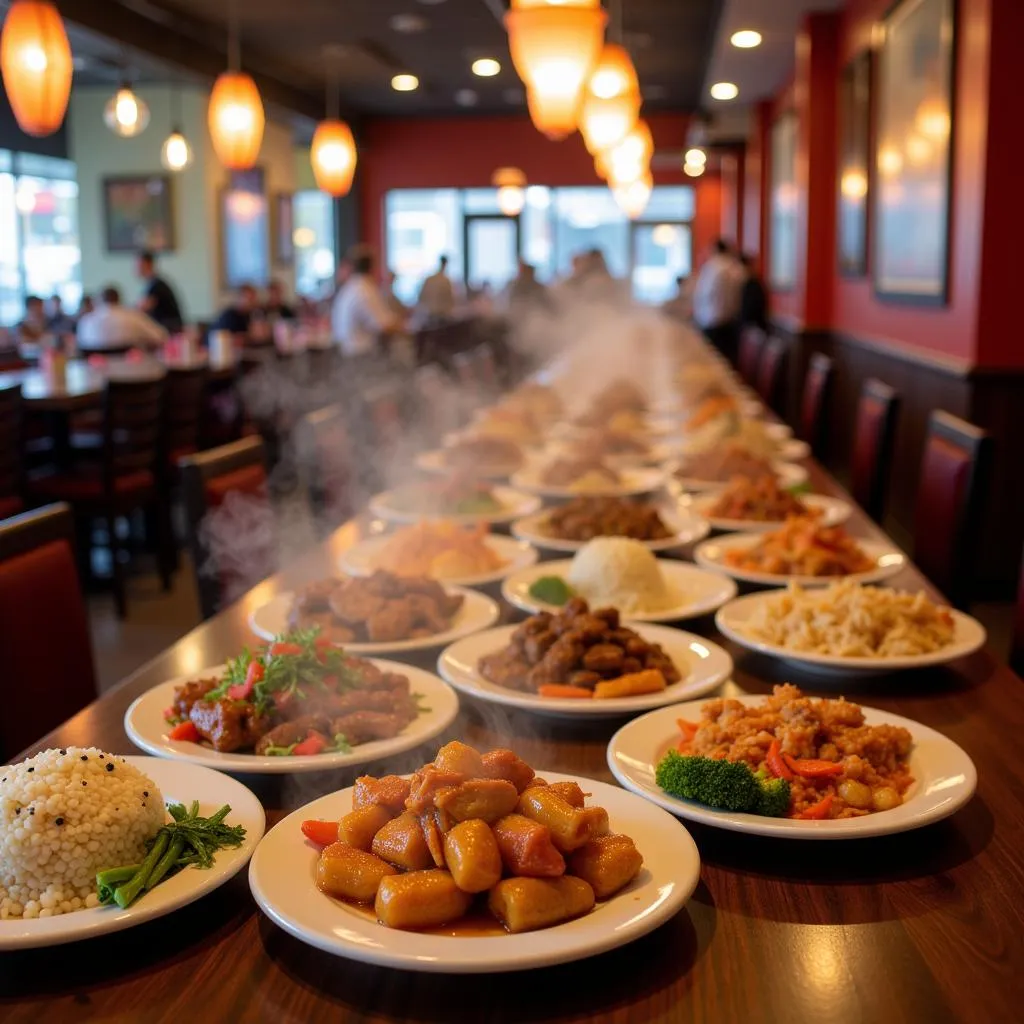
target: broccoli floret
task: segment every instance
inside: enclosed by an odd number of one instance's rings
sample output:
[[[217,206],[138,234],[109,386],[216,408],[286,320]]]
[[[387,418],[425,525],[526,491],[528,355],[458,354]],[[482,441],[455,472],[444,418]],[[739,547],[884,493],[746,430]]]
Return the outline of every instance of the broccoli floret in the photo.
[[[760,786],[747,764],[713,759],[701,756],[687,756],[670,750],[656,768],[656,782],[664,790],[674,796],[695,801],[715,808],[732,811],[751,811],[759,801]]]
[[[788,812],[790,801],[790,786],[787,780],[778,778],[759,779],[760,792],[757,804],[753,812],[763,816],[776,817],[784,817]]]

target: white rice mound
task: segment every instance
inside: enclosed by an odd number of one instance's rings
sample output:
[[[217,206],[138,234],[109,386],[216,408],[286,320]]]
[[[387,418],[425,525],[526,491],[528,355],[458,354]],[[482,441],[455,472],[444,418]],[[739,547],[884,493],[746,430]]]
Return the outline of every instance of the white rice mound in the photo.
[[[615,606],[624,615],[636,613],[653,612],[672,607],[680,601],[678,595],[672,593],[662,574],[656,558],[644,544],[632,539],[620,537],[600,537],[590,541],[577,552],[572,561],[567,577],[572,588],[593,607]]]
[[[146,842],[167,820],[163,797],[154,782],[122,758],[91,748],[48,749],[17,765],[0,768],[0,919],[45,917],[98,906],[94,876],[101,870],[138,863],[145,857]]]

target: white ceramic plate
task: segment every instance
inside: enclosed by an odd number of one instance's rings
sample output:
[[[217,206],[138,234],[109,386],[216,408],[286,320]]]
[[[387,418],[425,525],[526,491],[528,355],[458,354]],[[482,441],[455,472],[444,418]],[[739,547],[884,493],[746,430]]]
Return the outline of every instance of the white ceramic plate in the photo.
[[[449,577],[439,581],[447,585],[478,586],[502,580],[511,573],[532,565],[537,561],[538,553],[532,546],[524,541],[502,536],[488,535],[484,541],[504,563],[497,569],[476,575],[461,577]],[[380,550],[390,539],[385,536],[371,538],[354,545],[343,553],[339,561],[339,567],[342,572],[355,576],[366,576],[372,574]]]
[[[411,523],[427,519],[443,519],[467,525],[483,522],[493,525],[504,524],[536,512],[542,506],[542,501],[538,496],[523,493],[507,487],[494,486],[492,493],[501,506],[501,510],[486,514],[425,514],[395,506],[396,491],[389,491],[376,495],[370,500],[369,509],[372,514],[388,522]]]
[[[457,467],[451,466],[446,460],[447,450],[442,448],[419,453],[416,457],[415,464],[418,468],[426,472],[441,474],[447,474],[458,471]],[[513,470],[508,466],[488,466],[484,464],[475,465],[465,472],[477,478],[498,480],[507,478]]]
[[[719,573],[712,573],[677,560],[659,559],[658,564],[670,592],[676,599],[671,607],[655,611],[629,613],[628,619],[632,621],[661,622],[674,622],[709,614],[736,596],[736,585],[731,579]],[[531,614],[543,610],[557,612],[557,607],[540,602],[529,594],[529,588],[538,579],[545,576],[560,576],[567,579],[573,561],[566,559],[538,564],[517,572],[506,579],[502,587],[502,596],[511,604]]]
[[[639,542],[652,551],[666,551],[704,539],[711,530],[707,521],[691,513],[658,504],[658,511],[665,525],[673,531],[673,535],[665,539]],[[540,512],[515,521],[511,527],[513,535],[542,549],[563,552],[576,552],[588,542],[550,537],[543,531],[549,513]]]
[[[565,499],[581,496],[625,497],[646,494],[660,489],[665,484],[665,471],[658,467],[624,467],[617,470],[621,478],[620,483],[594,488],[579,489],[571,487],[549,485],[542,482],[540,468],[531,466],[512,475],[511,480],[512,485],[521,490],[548,498]]]
[[[876,567],[865,572],[839,576],[828,576],[780,575],[737,569],[725,563],[726,551],[741,551],[752,547],[764,539],[765,534],[747,532],[727,535],[702,542],[694,549],[694,558],[698,565],[711,570],[725,573],[742,582],[771,586],[787,586],[794,581],[806,587],[822,587],[839,580],[851,580],[862,583],[871,583],[883,581],[899,573],[906,565],[906,558],[903,553],[886,544],[855,538],[857,544]]]
[[[572,719],[623,716],[702,696],[713,690],[730,676],[733,666],[731,656],[720,647],[702,637],[669,627],[629,621],[628,626],[650,642],[658,643],[677,666],[684,678],[659,693],[605,700],[589,700],[569,698],[547,698],[497,685],[485,679],[477,669],[478,660],[507,646],[517,625],[498,627],[454,643],[441,654],[437,665],[441,676],[459,691],[489,702],[515,707],[540,714]]]
[[[225,883],[246,865],[264,832],[265,820],[263,808],[254,794],[238,781],[204,767],[143,756],[130,756],[125,759],[156,783],[167,802],[188,804],[199,799],[201,815],[208,816],[227,803],[232,807],[226,823],[245,827],[246,836],[240,848],[219,850],[210,869],[186,868],[155,887],[126,909],[104,906],[45,918],[0,920],[0,951],[52,946],[123,930],[163,916],[189,904]]]
[[[723,489],[728,482],[702,480],[698,478],[682,477],[675,476],[675,472],[678,467],[678,463],[670,463],[665,466],[670,484],[678,486],[681,490],[693,492],[715,491]],[[785,488],[797,487],[806,483],[809,475],[805,467],[789,462],[773,462],[772,467],[781,486]]]
[[[622,785],[677,815],[699,823],[750,834],[795,839],[854,839],[913,830],[951,815],[969,800],[976,789],[976,768],[968,755],[947,737],[919,723],[885,711],[864,707],[865,722],[870,725],[888,724],[908,728],[914,740],[909,763],[915,780],[903,804],[893,810],[833,821],[805,821],[716,810],[666,794],[655,782],[655,765],[667,749],[674,747],[679,737],[677,718],[698,719],[702,700],[655,711],[627,723],[610,740],[607,756],[609,767]],[[746,704],[760,704],[764,697],[749,695],[736,698]]]
[[[698,494],[691,499],[690,507],[699,515],[707,519],[713,529],[724,532],[767,533],[779,528],[782,522],[760,522],[742,519],[731,519],[708,515],[718,498],[716,492]],[[842,500],[828,496],[815,494],[798,494],[798,499],[807,507],[820,513],[822,525],[827,527],[840,525],[848,519],[851,513],[851,506]]]
[[[540,772],[549,782],[575,781],[592,796],[587,803],[606,808],[613,831],[631,836],[645,860],[639,876],[626,888],[584,916],[549,928],[515,935],[451,936],[387,929],[367,915],[321,893],[313,882],[319,850],[303,838],[300,828],[303,819],[337,819],[352,808],[351,788],[322,797],[293,813],[272,829],[257,849],[248,877],[256,901],[273,922],[304,943],[333,954],[386,967],[437,973],[492,973],[524,970],[586,958],[633,941],[669,920],[683,907],[699,881],[699,854],[687,830],[669,814],[617,787],[585,778]]]
[[[809,458],[811,455],[811,449],[809,444],[805,441],[793,438],[789,438],[779,442],[776,457],[780,460],[794,462]]]
[[[489,627],[499,619],[500,611],[496,603],[485,595],[462,587],[445,585],[446,592],[463,594],[464,603],[454,617],[448,630],[427,637],[389,642],[358,642],[341,645],[348,652],[361,655],[394,653],[435,648],[463,636]],[[263,640],[271,640],[288,630],[288,616],[293,596],[289,591],[276,596],[251,614],[249,625],[253,632]]]
[[[411,692],[423,695],[423,712],[395,738],[374,741],[354,747],[350,753],[339,752],[304,756],[259,756],[253,753],[222,753],[204,744],[169,739],[163,711],[172,704],[175,688],[191,679],[220,677],[226,668],[222,665],[160,684],[136,699],[126,711],[124,722],[126,733],[138,747],[158,757],[190,762],[223,771],[268,774],[290,774],[331,769],[371,762],[409,750],[433,738],[449,726],[458,713],[458,699],[454,692],[436,676],[421,669],[395,662],[374,659],[373,663],[383,670],[401,673],[409,678]]]
[[[716,617],[716,625],[723,634],[743,647],[821,672],[859,676],[941,665],[971,654],[982,647],[986,641],[986,630],[977,620],[954,609],[949,610],[955,621],[953,642],[931,653],[912,656],[890,657],[848,657],[800,651],[760,641],[746,633],[745,625],[756,612],[770,602],[779,600],[780,596],[777,592],[761,592],[739,598],[722,607]]]

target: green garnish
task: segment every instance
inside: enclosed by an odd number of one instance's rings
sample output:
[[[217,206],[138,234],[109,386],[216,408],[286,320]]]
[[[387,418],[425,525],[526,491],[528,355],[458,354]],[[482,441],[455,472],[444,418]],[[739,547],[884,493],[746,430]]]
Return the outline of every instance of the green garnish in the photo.
[[[808,480],[800,483],[788,486],[784,489],[794,496],[811,493],[811,485]]]
[[[574,590],[561,576],[543,576],[535,580],[528,589],[528,593],[537,600],[550,605],[561,606],[567,603],[574,595]]]
[[[656,784],[671,795],[723,810],[752,813],[772,817],[786,816],[790,801],[790,786],[786,780],[773,778],[764,773],[755,773],[747,764],[695,755],[685,755],[670,750],[656,766],[655,778]]]
[[[286,746],[281,746],[269,745],[264,751],[265,756],[290,756],[297,745],[299,741]]]
[[[330,752],[351,753],[353,748],[343,733],[337,733],[333,738],[333,742],[324,749],[324,753]]]

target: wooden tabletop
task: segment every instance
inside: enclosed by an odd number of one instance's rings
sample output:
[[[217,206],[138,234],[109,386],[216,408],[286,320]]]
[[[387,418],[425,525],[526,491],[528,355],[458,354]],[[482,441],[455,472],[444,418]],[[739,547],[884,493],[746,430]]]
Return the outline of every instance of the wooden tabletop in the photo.
[[[466,1022],[591,1021],[615,1024],[679,1021],[750,1022],[1001,1022],[1021,1019],[1024,984],[1024,685],[985,650],[948,668],[844,683],[845,696],[927,723],[960,744],[978,765],[979,785],[975,799],[950,819],[917,831],[885,838],[819,843],[760,838],[688,824],[703,859],[700,885],[686,908],[664,927],[628,946],[576,964],[497,977],[424,975],[381,969],[321,953],[286,935],[256,909],[244,874],[187,909],[133,930],[59,949],[7,953],[0,957],[0,1018],[11,1024],[44,1020],[199,1021]],[[220,663],[252,638],[246,624],[249,612],[295,582],[323,575],[360,530],[349,523],[301,563],[260,585],[239,602],[194,631],[32,748],[79,744],[132,753],[121,719],[132,700],[156,683]],[[535,766],[611,781],[604,752],[618,721],[574,725],[461,700],[463,708],[450,734],[483,748],[511,745]],[[268,810],[268,824],[323,793],[350,785],[364,768],[297,777],[245,776]],[[729,647],[738,665],[729,691],[768,693],[773,681],[791,679],[815,694],[836,696],[836,686],[786,673],[779,664],[737,649],[717,635],[709,619],[689,627]],[[437,743],[367,770],[408,771],[430,758]],[[882,538],[863,514],[855,513],[850,530],[863,538]],[[812,485],[824,493],[843,494],[829,477],[812,464]],[[912,568],[892,581],[903,588],[925,585]],[[410,662],[428,667],[433,658],[421,657]]]

